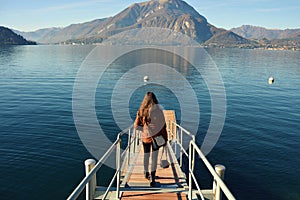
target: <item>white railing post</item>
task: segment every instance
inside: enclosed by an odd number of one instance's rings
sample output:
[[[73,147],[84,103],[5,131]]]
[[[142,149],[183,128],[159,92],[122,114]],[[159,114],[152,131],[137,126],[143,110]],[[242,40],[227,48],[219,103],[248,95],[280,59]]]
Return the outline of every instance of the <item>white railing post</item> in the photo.
[[[192,171],[192,161],[193,147],[192,143],[190,143],[189,148],[189,170],[188,168],[189,175],[189,179],[188,182],[189,180],[188,188],[189,186],[188,199],[191,200],[192,198],[192,173],[191,175]]]
[[[176,139],[175,152],[176,158],[178,156],[177,152],[177,148],[179,141],[179,134],[176,134]],[[172,127],[173,134],[175,132],[174,130],[174,124],[175,126],[176,129],[177,127],[175,123],[171,123],[173,124]]]
[[[135,130],[134,140],[133,145],[133,153],[137,152],[136,151],[136,147],[137,139],[136,135],[137,137],[138,130]]]
[[[192,170],[194,170],[195,162],[195,151],[194,151],[192,159],[193,163],[192,164]],[[192,136],[192,141],[195,142],[195,136]]]
[[[131,154],[130,156],[131,152],[131,137],[132,139],[131,134],[131,129],[129,129],[128,136],[128,145],[127,143],[128,150],[127,155],[128,153],[127,158],[127,163],[129,167],[130,162],[130,158]],[[133,129],[133,134],[135,132]]]
[[[117,178],[116,199],[119,199],[120,187],[120,181],[121,175],[120,171],[121,167],[121,140],[119,137],[119,140],[117,144],[116,155],[116,166],[117,174]]]
[[[219,183],[215,180],[213,182],[213,188],[214,200],[220,200],[222,199],[222,195]],[[225,166],[221,165],[217,164],[219,165],[215,165],[215,170],[216,172],[223,181],[225,174],[225,170],[226,170]]]
[[[183,131],[184,130],[180,129],[180,143],[182,147],[180,149],[180,167],[182,167],[182,161],[183,157],[182,159],[183,155],[183,149],[182,151],[183,143]]]
[[[96,185],[96,174],[94,174],[92,178],[86,185],[86,200],[92,200],[94,196]],[[85,167],[86,177],[89,173],[94,167],[96,163],[97,162],[93,159],[87,159],[85,162]]]
[[[168,139],[170,139],[171,132],[170,129],[170,120],[168,120],[168,126],[167,124],[168,130],[167,129],[168,134]]]

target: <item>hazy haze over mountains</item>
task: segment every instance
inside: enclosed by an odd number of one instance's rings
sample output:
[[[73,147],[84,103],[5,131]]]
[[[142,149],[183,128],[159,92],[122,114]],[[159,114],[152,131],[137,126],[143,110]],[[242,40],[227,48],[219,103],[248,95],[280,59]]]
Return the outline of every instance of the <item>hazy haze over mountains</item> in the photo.
[[[300,29],[287,29],[283,30],[277,29],[267,29],[263,27],[248,25],[243,25],[243,26],[235,28],[232,28],[231,31],[245,38],[252,39],[264,39],[262,38],[271,39],[280,39],[291,38],[300,37],[297,35],[300,35]]]

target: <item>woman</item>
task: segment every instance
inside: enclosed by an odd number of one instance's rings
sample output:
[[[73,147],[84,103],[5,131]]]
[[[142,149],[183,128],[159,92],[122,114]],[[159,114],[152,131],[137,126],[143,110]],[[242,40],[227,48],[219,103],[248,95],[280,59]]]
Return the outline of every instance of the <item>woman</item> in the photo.
[[[155,186],[155,176],[157,165],[158,149],[153,149],[153,138],[161,134],[167,142],[167,136],[166,125],[164,115],[158,104],[158,100],[153,92],[147,92],[143,100],[137,113],[136,119],[134,123],[134,127],[139,130],[143,130],[142,133],[142,142],[144,150],[144,168],[145,178],[150,179],[150,185],[151,187]],[[149,162],[150,154],[152,154],[151,175],[149,178]]]

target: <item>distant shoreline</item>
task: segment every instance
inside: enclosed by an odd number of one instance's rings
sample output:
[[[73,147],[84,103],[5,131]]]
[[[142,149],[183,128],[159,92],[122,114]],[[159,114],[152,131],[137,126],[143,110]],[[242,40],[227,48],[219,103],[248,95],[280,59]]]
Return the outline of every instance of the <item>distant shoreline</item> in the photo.
[[[230,46],[216,45],[218,44],[212,45],[206,45],[202,44],[204,45],[199,45],[199,47],[206,48],[212,48],[221,49],[225,48],[234,49],[232,48],[241,49],[249,49],[258,50],[277,51],[300,51],[300,47],[293,47],[285,46],[281,47],[263,46],[258,47],[252,46],[243,46],[245,45],[237,46]],[[26,44],[26,46],[29,45],[39,45],[44,46],[42,45],[59,46],[100,46],[104,44],[102,43],[90,43],[86,44],[82,43],[53,43],[55,44],[48,43],[50,44],[42,43],[37,43],[35,44]],[[8,44],[4,46],[22,46],[22,43],[21,45],[13,44]],[[171,46],[179,46],[177,45],[168,45]],[[125,46],[129,44],[124,44]],[[148,45],[149,44],[144,44],[144,45]],[[160,46],[158,45],[153,45],[156,46]],[[144,46],[140,44],[139,44],[139,45]]]

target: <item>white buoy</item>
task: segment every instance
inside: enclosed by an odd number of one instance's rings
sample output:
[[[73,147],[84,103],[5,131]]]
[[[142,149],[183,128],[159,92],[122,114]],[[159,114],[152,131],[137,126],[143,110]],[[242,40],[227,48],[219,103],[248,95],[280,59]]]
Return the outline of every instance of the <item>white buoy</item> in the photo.
[[[270,84],[273,84],[275,79],[273,78],[275,77],[270,77],[268,80],[269,85]]]
[[[148,76],[144,76],[144,82],[148,82],[149,78]]]

